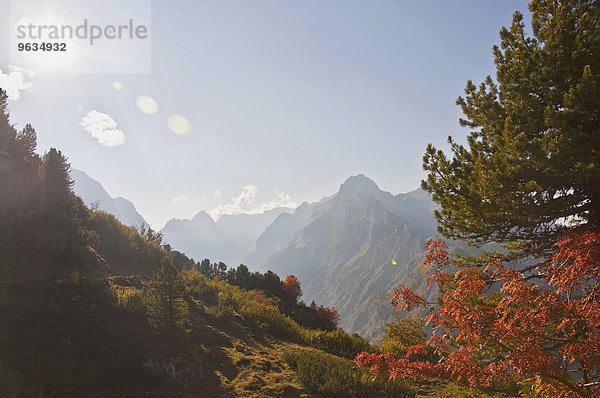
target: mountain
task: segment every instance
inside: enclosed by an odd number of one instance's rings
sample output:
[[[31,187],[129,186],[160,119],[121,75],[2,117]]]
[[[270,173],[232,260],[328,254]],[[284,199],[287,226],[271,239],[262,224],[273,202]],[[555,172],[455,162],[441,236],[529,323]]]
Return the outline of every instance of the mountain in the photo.
[[[256,251],[255,246],[257,240],[269,225],[280,216],[288,214],[294,210],[287,208],[276,208],[259,214],[224,215],[215,222],[204,210],[198,213],[190,220],[170,219],[161,231],[165,242],[171,244],[174,248],[199,261],[206,258],[216,261],[221,261],[233,267],[245,262]]]
[[[81,197],[88,206],[95,202],[99,202],[99,209],[114,215],[120,221],[125,225],[138,227],[143,225],[147,227],[149,225],[137,211],[133,203],[121,197],[114,198],[110,196],[100,183],[90,177],[85,172],[75,169],[71,169],[71,177],[74,181],[73,189],[76,194]]]
[[[263,270],[270,269],[284,277],[288,274],[296,275],[301,280],[305,302],[315,301],[334,306],[340,313],[341,325],[344,329],[373,339],[380,336],[384,322],[393,320],[395,315],[389,301],[395,287],[402,283],[432,297],[436,292],[427,290],[425,279],[419,270],[425,254],[424,245],[428,239],[436,235],[436,223],[433,213],[434,205],[429,196],[420,189],[404,194],[394,195],[383,191],[371,180],[363,175],[351,177],[343,183],[336,194],[316,204],[303,204],[291,215],[281,215],[265,231],[257,241],[257,249],[273,253],[263,258],[258,267]]]
[[[314,209],[317,204],[311,204],[304,202],[292,214],[288,213],[282,213],[273,221],[258,238],[255,245],[255,249],[250,255],[247,260],[247,264],[259,264],[272,254],[288,243],[301,228],[306,225],[310,218]]]

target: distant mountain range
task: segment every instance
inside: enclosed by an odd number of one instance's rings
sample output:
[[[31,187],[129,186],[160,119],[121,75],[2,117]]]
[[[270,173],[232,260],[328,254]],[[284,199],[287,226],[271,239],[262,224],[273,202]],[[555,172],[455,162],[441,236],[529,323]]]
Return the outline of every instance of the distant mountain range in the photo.
[[[147,227],[149,225],[138,212],[132,202],[121,197],[111,197],[99,182],[90,177],[85,172],[75,169],[71,169],[71,176],[74,181],[74,192],[83,199],[88,206],[98,201],[99,209],[114,215],[120,221],[126,225],[139,227],[143,225]]]
[[[216,261],[222,261],[228,265],[234,267],[242,263],[251,256],[255,249],[255,245],[260,236],[271,223],[281,215],[289,215],[294,209],[284,208],[276,208],[260,214],[253,215],[249,214],[225,215],[214,221],[204,210],[197,213],[191,220],[171,219],[160,232],[163,234],[164,241],[170,244],[174,248],[199,261],[206,258]]]
[[[401,284],[411,287],[430,298],[436,295],[436,291],[426,289],[426,277],[419,272],[425,254],[424,243],[436,234],[436,223],[433,212],[436,206],[428,194],[420,189],[404,194],[393,195],[380,189],[372,180],[361,174],[347,179],[340,187],[338,192],[315,203],[303,203],[297,209],[277,208],[258,215],[243,214],[222,216],[216,222],[204,211],[200,211],[191,219],[171,219],[161,231],[165,242],[198,261],[207,258],[213,261],[222,261],[232,268],[244,262],[251,269],[263,271],[270,269],[284,278],[289,274],[295,275],[301,280],[305,302],[314,301],[335,307],[340,313],[342,327],[349,332],[356,332],[372,340],[380,337],[385,322],[392,322],[396,313],[389,303],[394,288]],[[134,225],[147,224],[131,203],[123,198],[111,198],[99,183],[78,170],[73,170],[76,191],[88,204],[100,200],[100,208],[115,215],[125,224]]]
[[[294,274],[301,280],[305,300],[312,300],[334,306],[340,313],[342,326],[346,331],[356,332],[370,339],[379,337],[384,323],[394,321],[394,310],[389,303],[394,288],[401,283],[432,297],[437,293],[426,289],[426,278],[419,272],[425,255],[424,244],[428,239],[436,235],[436,223],[433,214],[434,204],[426,193],[420,189],[404,194],[394,195],[380,190],[374,182],[363,175],[357,175],[344,182],[336,194],[315,204],[303,204],[291,215],[281,215],[270,225],[257,242],[257,248],[272,252],[257,264],[261,270],[271,269],[280,275]]]
[[[292,213],[295,209],[287,208],[276,208],[259,214],[224,215],[215,222],[205,211],[198,212],[191,220],[185,219],[171,219],[160,231],[163,235],[163,241],[170,244],[176,249],[199,261],[206,258],[216,261],[222,261],[231,266],[236,266],[247,260],[256,251],[255,246],[258,239],[265,230],[279,215]],[[90,177],[84,172],[73,168],[70,175],[74,181],[74,192],[83,199],[88,206],[98,201],[99,209],[114,215],[125,225],[134,226],[149,225],[137,211],[133,203],[121,197],[112,198],[99,182]]]

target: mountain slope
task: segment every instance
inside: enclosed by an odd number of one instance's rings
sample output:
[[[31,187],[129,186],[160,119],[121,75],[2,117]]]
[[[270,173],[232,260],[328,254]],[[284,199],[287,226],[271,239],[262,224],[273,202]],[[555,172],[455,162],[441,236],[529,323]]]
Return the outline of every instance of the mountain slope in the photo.
[[[137,211],[133,203],[121,197],[112,198],[99,182],[90,177],[85,172],[75,169],[71,169],[71,176],[74,181],[73,189],[76,194],[81,197],[88,206],[95,202],[99,202],[99,209],[107,212],[115,216],[125,225],[138,227],[143,225],[147,227],[149,225]]]
[[[259,237],[255,244],[255,249],[248,258],[247,261],[250,264],[259,264],[275,252],[291,241],[297,232],[309,222],[316,204],[311,204],[304,202],[292,214],[286,213],[280,214],[264,231]]]
[[[294,274],[301,280],[306,302],[313,300],[334,306],[340,313],[342,327],[351,332],[357,332],[369,338],[377,338],[385,321],[392,321],[395,312],[388,302],[394,289],[400,282],[419,291],[425,292],[424,279],[418,270],[424,257],[424,243],[436,233],[431,200],[419,191],[394,196],[379,189],[375,183],[362,174],[348,179],[340,188],[338,193],[314,206],[311,216],[290,241],[260,264],[261,269],[270,269],[281,275]],[[265,231],[259,242],[285,227],[274,224]],[[278,220],[281,225],[287,221],[287,227],[292,228],[293,216]],[[392,261],[396,261],[398,266],[392,265]]]

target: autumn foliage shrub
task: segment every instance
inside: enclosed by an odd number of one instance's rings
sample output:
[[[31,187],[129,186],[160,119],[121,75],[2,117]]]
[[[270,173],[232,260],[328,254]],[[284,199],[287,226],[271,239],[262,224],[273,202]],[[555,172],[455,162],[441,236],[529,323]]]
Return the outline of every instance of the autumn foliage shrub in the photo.
[[[455,273],[445,272],[450,263],[445,243],[437,239],[428,243],[429,253],[422,269],[430,273],[430,283],[435,282],[442,293],[437,308],[409,289],[401,288],[395,292],[392,301],[398,310],[408,310],[424,305],[430,311],[427,318],[435,332],[426,345],[416,345],[408,349],[409,353],[403,358],[389,354],[371,354],[363,352],[354,359],[358,366],[369,367],[374,375],[384,378],[444,379],[451,378],[461,383],[473,386],[491,386],[502,382],[513,381],[543,396],[554,397],[592,397],[600,394],[600,235],[593,232],[568,235],[560,240],[551,259],[537,264],[518,268],[505,266],[499,261],[492,261],[483,269],[474,266],[464,267]],[[439,362],[408,359],[410,353],[424,353],[429,346],[442,358]]]
[[[324,306],[316,307],[315,305],[314,309],[317,313],[322,325],[323,325],[326,330],[334,330],[338,327],[339,321],[339,313],[335,308],[331,307],[322,307]]]
[[[283,290],[284,297],[285,297],[293,303],[296,303],[303,293],[301,287],[300,281],[293,275],[288,275],[284,281],[282,286]]]

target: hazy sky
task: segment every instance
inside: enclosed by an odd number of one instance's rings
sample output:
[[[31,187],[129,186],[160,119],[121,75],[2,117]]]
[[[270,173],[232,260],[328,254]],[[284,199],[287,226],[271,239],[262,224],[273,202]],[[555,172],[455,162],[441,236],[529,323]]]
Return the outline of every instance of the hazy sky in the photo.
[[[242,210],[255,211],[279,204],[315,201],[334,192],[348,176],[363,173],[394,194],[415,189],[424,175],[420,160],[429,141],[443,147],[447,136],[464,137],[465,133],[458,125],[460,111],[454,104],[469,78],[478,83],[488,74],[495,74],[491,46],[498,43],[500,26],[510,24],[515,9],[525,13],[528,24],[527,1],[358,1],[288,0],[186,1],[152,1],[152,74],[136,75],[30,74],[11,65],[7,55],[7,23],[0,22],[0,85],[13,87],[10,103],[11,118],[18,128],[29,122],[38,130],[38,152],[42,153],[54,145],[69,157],[71,164],[101,182],[111,195],[129,198],[154,228],[161,228],[170,217],[190,218],[199,210],[212,210],[212,215]],[[0,18],[7,18],[8,0],[0,0]],[[66,0],[54,0],[64,8]]]

